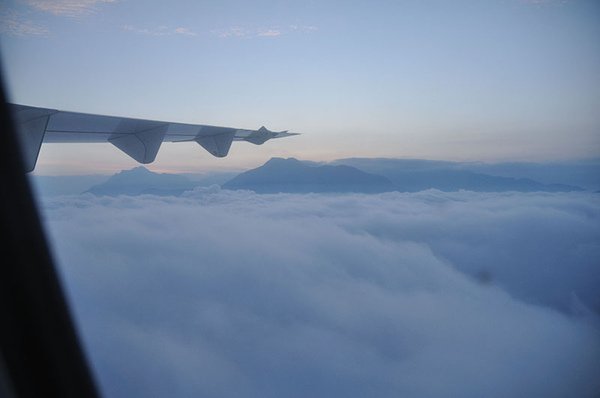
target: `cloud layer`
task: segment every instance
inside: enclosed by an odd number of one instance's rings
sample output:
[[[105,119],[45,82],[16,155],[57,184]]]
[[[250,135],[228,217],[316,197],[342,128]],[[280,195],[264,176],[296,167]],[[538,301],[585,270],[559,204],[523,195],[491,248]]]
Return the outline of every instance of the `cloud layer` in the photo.
[[[151,36],[163,36],[180,35],[187,36],[191,37],[198,36],[198,33],[186,27],[181,27],[171,28],[167,26],[163,25],[153,29],[143,28],[139,28],[132,25],[124,25],[122,30],[133,32],[139,34]]]
[[[31,20],[24,17],[19,13],[13,10],[7,9],[0,9],[0,33],[15,36],[48,36],[49,30],[43,26]]]
[[[118,0],[23,0],[27,5],[39,11],[48,12],[57,15],[72,17],[77,17],[83,15],[88,15],[94,13],[98,4],[115,2]]]
[[[233,38],[271,37],[276,37],[287,34],[294,33],[313,33],[318,31],[318,27],[311,25],[290,25],[286,26],[274,26],[266,28],[247,27],[241,26],[234,26],[224,29],[216,29],[211,31],[211,34],[222,39]]]
[[[363,396],[460,397],[595,396],[600,390],[600,383],[594,380],[600,369],[600,344],[595,314],[587,308],[597,305],[593,291],[599,282],[600,236],[598,199],[590,194],[489,194],[425,192],[416,194],[346,195],[266,195],[215,190],[197,190],[182,198],[137,197],[99,198],[89,195],[51,199],[43,203],[45,218],[82,333],[106,396],[202,396],[249,397]],[[575,312],[568,304],[575,297]]]

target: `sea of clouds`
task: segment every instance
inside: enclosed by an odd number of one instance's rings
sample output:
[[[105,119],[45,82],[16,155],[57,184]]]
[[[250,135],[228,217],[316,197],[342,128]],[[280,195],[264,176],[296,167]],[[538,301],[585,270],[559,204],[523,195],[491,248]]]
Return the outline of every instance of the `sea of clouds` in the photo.
[[[96,197],[91,194],[43,199],[42,213],[81,333],[100,385],[106,397],[532,397],[594,397],[600,395],[600,293],[600,195],[588,193],[447,193],[439,192],[327,195],[264,195],[213,188],[193,190],[182,197]]]

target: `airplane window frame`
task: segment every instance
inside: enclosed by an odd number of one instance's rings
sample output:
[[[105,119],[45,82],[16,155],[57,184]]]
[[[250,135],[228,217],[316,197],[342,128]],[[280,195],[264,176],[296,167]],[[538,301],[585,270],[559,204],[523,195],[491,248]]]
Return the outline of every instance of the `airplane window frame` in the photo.
[[[0,315],[2,322],[0,329],[0,395],[19,398],[34,397],[101,397],[98,390],[83,349],[53,261],[25,169],[17,136],[7,102],[2,76],[0,72],[0,121],[3,131],[0,135],[1,217],[2,246],[5,262],[0,268]]]

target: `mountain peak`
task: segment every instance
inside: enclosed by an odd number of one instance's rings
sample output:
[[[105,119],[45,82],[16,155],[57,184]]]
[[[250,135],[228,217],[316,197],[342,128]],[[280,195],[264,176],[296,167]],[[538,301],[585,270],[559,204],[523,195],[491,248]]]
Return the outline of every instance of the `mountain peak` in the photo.
[[[122,174],[137,175],[141,175],[156,174],[145,167],[143,166],[138,166],[128,170],[123,170],[117,173],[117,175]]]
[[[272,165],[277,165],[288,164],[299,165],[303,164],[303,162],[295,158],[291,157],[289,158],[273,157],[267,161],[263,166]]]
[[[272,158],[263,165],[255,169],[242,173],[225,184],[222,188],[231,189],[245,189],[252,190],[258,193],[273,193],[284,192],[293,193],[326,192],[337,193],[350,192],[369,193],[393,191],[395,187],[387,178],[362,171],[350,166],[340,166],[322,165],[307,163],[294,158]]]
[[[139,166],[132,169],[122,171],[115,174],[102,184],[97,185],[92,187],[88,192],[98,195],[105,195],[114,196],[123,194],[126,195],[137,195],[147,193],[162,195],[176,195],[186,190],[192,189],[194,185],[187,177],[176,174],[155,173],[142,166]]]

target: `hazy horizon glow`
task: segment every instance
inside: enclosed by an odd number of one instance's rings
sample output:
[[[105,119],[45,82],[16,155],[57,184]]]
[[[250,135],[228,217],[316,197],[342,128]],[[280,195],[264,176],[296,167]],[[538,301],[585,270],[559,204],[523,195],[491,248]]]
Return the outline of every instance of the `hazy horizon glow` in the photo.
[[[311,160],[329,160],[345,157],[396,157],[480,161],[551,161],[597,157],[600,153],[600,25],[600,5],[594,0],[412,1],[374,3],[267,1],[249,3],[237,0],[213,2],[180,1],[174,4],[157,1],[79,0],[36,1],[9,0],[0,5],[0,41],[5,82],[13,102],[75,111],[246,128],[290,129],[304,135],[270,142],[261,147],[236,143],[227,159],[215,159],[194,144],[164,145],[154,166],[156,170],[191,171],[239,169],[257,166],[273,156],[294,157]],[[80,170],[128,168],[135,163],[109,145],[90,147],[45,145],[38,163],[39,172],[68,174]]]

